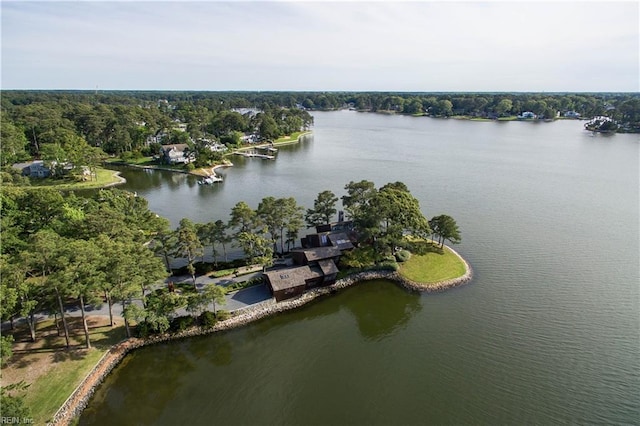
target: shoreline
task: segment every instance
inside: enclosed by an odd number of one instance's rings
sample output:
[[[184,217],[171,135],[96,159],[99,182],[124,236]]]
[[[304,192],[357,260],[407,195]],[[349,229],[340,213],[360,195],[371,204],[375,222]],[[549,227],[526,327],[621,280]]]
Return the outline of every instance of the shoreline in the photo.
[[[105,162],[106,166],[110,164],[120,166],[129,167],[147,170],[157,170],[185,174],[200,177],[204,177],[217,176],[215,172],[218,168],[234,167],[233,163],[229,161],[224,163],[215,165],[211,167],[205,167],[189,171],[154,165],[141,165],[128,163],[121,161]],[[268,146],[281,146],[299,143],[301,138],[312,134],[312,131],[305,131],[298,135],[296,139],[286,140],[278,142],[259,144],[239,148],[234,151],[243,151]],[[118,185],[127,181],[118,174],[118,178],[122,180],[116,183],[112,183],[103,187],[108,187]],[[233,155],[233,151],[232,153],[225,154],[225,156]]]
[[[418,283],[403,277],[399,272],[386,270],[376,271],[362,271],[343,278],[328,286],[315,288],[307,291],[295,298],[276,303],[273,299],[245,308],[227,320],[216,323],[214,327],[207,329],[196,326],[179,333],[163,334],[144,339],[136,338],[129,338],[115,345],[108,350],[67,399],[53,417],[51,425],[69,425],[73,419],[78,417],[87,406],[90,399],[104,379],[116,368],[129,352],[142,347],[170,341],[211,334],[245,326],[259,320],[283,312],[299,308],[321,297],[333,294],[342,289],[369,281],[383,279],[391,281],[407,290],[428,293],[441,292],[467,283],[473,278],[473,272],[471,266],[459,253],[447,246],[465,264],[465,273],[460,277],[434,283]]]

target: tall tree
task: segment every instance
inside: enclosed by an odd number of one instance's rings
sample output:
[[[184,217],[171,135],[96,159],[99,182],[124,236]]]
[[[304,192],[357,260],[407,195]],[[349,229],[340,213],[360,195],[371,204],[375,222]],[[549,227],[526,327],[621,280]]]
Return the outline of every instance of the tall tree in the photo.
[[[165,229],[158,232],[152,241],[151,246],[153,250],[157,255],[161,256],[165,264],[167,272],[171,273],[171,269],[170,258],[171,254],[175,252],[176,248],[177,241],[176,234],[173,230]]]
[[[307,209],[305,219],[308,227],[312,227],[324,224],[328,224],[335,215],[337,211],[335,207],[338,199],[333,192],[329,190],[326,190],[319,193],[317,197],[314,201],[314,207],[311,209]]]
[[[106,279],[104,290],[108,295],[109,310],[111,319],[113,317],[111,312],[113,300],[120,301],[125,312],[134,297],[144,296],[144,288],[150,283],[154,283],[166,277],[166,274],[162,260],[153,254],[151,250],[139,243],[130,241],[116,241],[101,235],[100,244],[104,251],[104,255],[107,261],[105,265]],[[131,336],[128,317],[124,317],[127,336]]]
[[[258,263],[263,265],[267,265],[271,262],[273,254],[273,249],[271,243],[271,241],[264,237],[264,233],[256,233],[242,232],[238,235],[237,240],[239,245],[243,250],[247,258],[248,264]]]
[[[227,254],[226,245],[232,241],[231,237],[227,233],[228,226],[221,220],[217,220],[214,224],[213,228],[213,232],[215,236],[215,240],[221,244],[223,251],[224,261],[226,262],[228,261]]]
[[[61,249],[66,243],[57,233],[49,230],[41,230],[32,236],[30,243],[30,249],[22,254],[23,257],[30,267],[30,275],[41,283],[45,287],[51,288],[56,298],[64,329],[65,335],[66,347],[70,348],[69,329],[66,319],[64,307],[62,299],[68,295],[68,288],[65,283],[57,280],[50,280],[51,275],[55,272],[60,265],[57,260]]]
[[[229,227],[237,230],[237,234],[244,232],[250,232],[257,228],[259,223],[257,214],[246,202],[240,201],[232,208],[230,221],[229,222]]]
[[[2,155],[0,155],[0,165],[2,166],[9,165],[15,162],[25,160],[29,158],[26,150],[28,142],[23,131],[14,125],[11,121],[7,119],[6,114],[2,114],[1,122],[2,150]]]
[[[187,261],[187,267],[188,271],[191,276],[194,287],[197,291],[195,272],[196,272],[194,263],[198,257],[202,255],[203,251],[203,245],[198,237],[196,227],[194,223],[188,219],[182,218],[176,231],[176,255],[185,258]]]
[[[349,217],[353,218],[357,216],[362,208],[366,207],[369,201],[376,193],[375,185],[372,181],[363,180],[359,182],[354,182],[352,181],[345,185],[345,189],[348,195],[342,196],[342,203]]]
[[[440,246],[442,248],[446,239],[453,244],[458,244],[461,240],[461,238],[458,226],[455,220],[451,217],[447,215],[440,215],[432,218],[429,222],[431,226],[433,233],[437,235]]]
[[[97,293],[105,279],[105,274],[103,265],[104,259],[100,250],[93,241],[79,240],[74,240],[66,244],[60,251],[57,261],[60,267],[53,275],[53,280],[59,282],[64,287],[69,289],[69,293],[77,298],[80,305],[86,348],[91,348],[89,331],[86,316],[86,304],[98,302]]]

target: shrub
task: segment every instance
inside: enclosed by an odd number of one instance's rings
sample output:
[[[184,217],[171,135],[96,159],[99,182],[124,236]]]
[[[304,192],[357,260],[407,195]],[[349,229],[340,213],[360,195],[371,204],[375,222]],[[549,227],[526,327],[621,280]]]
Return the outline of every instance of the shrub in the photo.
[[[144,321],[139,323],[138,323],[135,329],[135,333],[137,337],[141,338],[145,338],[149,336],[151,333],[150,327],[148,323]]]
[[[14,340],[13,335],[4,335],[0,337],[0,363],[3,365],[13,356],[12,347]]]
[[[396,260],[399,262],[406,262],[411,257],[411,253],[407,250],[406,250],[402,249],[404,250],[399,250],[395,255]]]
[[[386,270],[397,271],[399,268],[399,264],[394,261],[384,261],[380,263],[373,269],[378,270]]]
[[[195,321],[194,317],[188,315],[186,316],[182,316],[174,318],[171,323],[171,330],[179,332],[185,330],[190,327],[194,325]]]
[[[198,320],[200,324],[201,327],[206,329],[211,328],[215,325],[217,321],[216,316],[212,313],[214,312],[206,311],[199,316]]]
[[[374,264],[376,258],[376,254],[372,247],[360,247],[344,254],[340,260],[341,264],[349,268],[362,268],[367,267]]]
[[[217,320],[222,321],[229,319],[231,316],[231,315],[228,311],[224,310],[218,310],[216,314],[216,316]]]

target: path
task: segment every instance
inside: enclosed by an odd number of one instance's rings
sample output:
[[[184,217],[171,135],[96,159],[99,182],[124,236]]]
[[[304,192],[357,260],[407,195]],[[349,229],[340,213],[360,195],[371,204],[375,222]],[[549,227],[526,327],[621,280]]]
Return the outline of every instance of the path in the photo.
[[[225,296],[226,301],[225,305],[218,305],[217,308],[226,310],[231,312],[271,299],[272,295],[265,284],[261,284],[233,292]],[[239,272],[243,274],[238,276],[230,275],[214,278],[204,275],[196,277],[196,288],[201,292],[207,285],[214,285],[227,286],[233,283],[241,282],[245,282],[262,275],[262,266],[240,267]],[[89,305],[85,306],[86,314],[92,316],[101,316],[108,317],[109,315],[107,302],[99,305]],[[191,276],[171,276],[165,280],[164,284],[157,284],[152,287],[156,289],[164,286],[170,281],[177,283],[192,283]],[[68,305],[64,307],[66,315],[73,316],[81,316],[81,312],[79,306],[73,305]],[[122,305],[119,303],[115,303],[112,310],[114,318],[122,318]],[[52,313],[42,312],[35,315],[38,322],[45,320],[54,314]],[[181,309],[175,312],[179,316],[188,315],[186,309]],[[2,330],[6,330],[10,329],[10,322],[2,322]],[[25,320],[22,318],[14,320],[14,326],[21,324]],[[142,305],[142,299],[137,299],[132,302]]]

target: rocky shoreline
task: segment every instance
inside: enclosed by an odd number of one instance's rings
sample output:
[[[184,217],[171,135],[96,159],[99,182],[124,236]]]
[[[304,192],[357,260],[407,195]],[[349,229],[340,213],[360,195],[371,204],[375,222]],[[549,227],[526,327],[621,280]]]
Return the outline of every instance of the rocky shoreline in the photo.
[[[472,279],[472,270],[468,263],[456,252],[451,251],[465,263],[466,273],[460,277],[432,284],[423,284],[411,281],[394,271],[366,271],[353,274],[337,281],[330,286],[315,288],[304,293],[296,298],[277,303],[272,299],[235,312],[233,317],[217,323],[214,327],[207,329],[199,327],[193,327],[182,332],[154,336],[146,339],[132,338],[125,340],[111,348],[101,359],[69,397],[58,411],[50,424],[55,425],[67,425],[85,409],[91,397],[107,375],[115,368],[130,351],[141,347],[168,341],[218,332],[243,326],[266,317],[289,310],[298,308],[322,296],[332,294],[339,290],[356,284],[379,279],[387,279],[411,291],[430,292],[440,292],[466,283]]]

